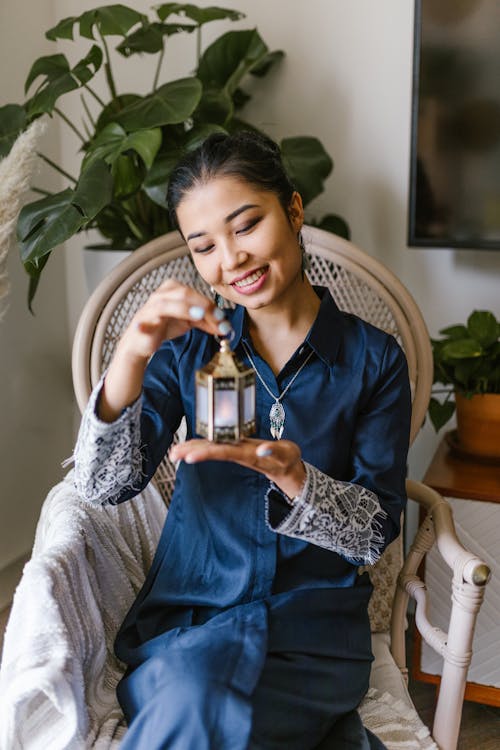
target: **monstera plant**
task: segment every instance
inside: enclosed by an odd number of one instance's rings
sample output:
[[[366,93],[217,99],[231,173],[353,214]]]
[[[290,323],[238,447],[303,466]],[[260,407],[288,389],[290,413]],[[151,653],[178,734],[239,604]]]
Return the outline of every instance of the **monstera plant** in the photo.
[[[8,104],[0,108],[0,157],[7,154],[20,133],[43,114],[60,117],[79,139],[80,171],[73,175],[44,155],[39,155],[63,176],[68,186],[54,194],[37,185],[32,188],[43,197],[24,206],[18,218],[17,234],[22,262],[29,275],[28,303],[30,308],[43,270],[52,251],[79,231],[97,229],[103,241],[90,247],[132,250],[171,229],[165,202],[166,189],[172,167],[184,151],[194,148],[209,134],[216,131],[228,132],[254,127],[243,119],[240,112],[251,97],[244,85],[248,78],[261,79],[283,56],[283,51],[270,51],[256,29],[225,32],[203,50],[201,38],[204,25],[217,20],[240,20],[243,13],[219,7],[200,8],[193,4],[167,3],[153,7],[153,18],[125,5],[104,6],[64,19],[45,33],[48,40],[70,42],[79,37],[89,41],[89,49],[83,58],[72,64],[61,52],[34,60],[25,83],[26,100],[21,104]],[[324,181],[332,169],[332,161],[317,138],[310,136],[286,137],[280,145],[286,166],[306,204],[323,191]],[[156,55],[155,72],[142,92],[119,91],[112,69],[120,59],[110,54],[111,44],[125,64],[136,55]],[[192,46],[197,65],[193,73],[181,79],[162,82],[169,75],[163,60],[171,36],[182,34]],[[62,110],[62,97],[77,90],[81,98],[81,121],[77,122]],[[316,224],[347,237],[349,228],[339,216],[329,215]],[[95,77],[104,75],[108,94],[105,98],[95,90]]]

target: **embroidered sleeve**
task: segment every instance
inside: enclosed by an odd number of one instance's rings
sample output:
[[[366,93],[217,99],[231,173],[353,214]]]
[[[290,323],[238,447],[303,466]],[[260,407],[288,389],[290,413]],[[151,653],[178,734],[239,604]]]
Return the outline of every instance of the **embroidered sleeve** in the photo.
[[[93,505],[115,504],[125,489],[140,491],[141,487],[143,458],[140,447],[141,443],[140,417],[141,413],[141,397],[126,408],[116,420],[110,423],[100,420],[96,410],[104,379],[104,374],[93,391],[83,416],[73,456],[75,466],[74,481],[76,489],[81,499]]]
[[[276,532],[308,542],[335,552],[356,564],[373,564],[380,556],[385,546],[385,538],[381,521],[387,516],[375,493],[357,484],[336,480],[304,461],[306,472],[306,480],[301,493],[293,502],[289,508],[289,512],[276,523],[270,508],[270,503],[274,493],[284,494],[272,483],[266,497],[266,516],[268,525]]]

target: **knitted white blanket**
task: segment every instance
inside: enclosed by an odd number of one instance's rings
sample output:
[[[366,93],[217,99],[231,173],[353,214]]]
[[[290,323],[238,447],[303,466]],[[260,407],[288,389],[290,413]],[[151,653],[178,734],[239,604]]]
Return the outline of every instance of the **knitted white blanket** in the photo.
[[[133,500],[114,507],[97,508],[82,503],[75,494],[71,472],[51,491],[44,504],[37,529],[32,559],[25,566],[21,582],[16,592],[6,632],[0,675],[0,750],[7,750],[116,750],[127,728],[116,698],[115,687],[123,672],[123,666],[113,654],[113,644],[116,632],[142,584],[153,557],[166,512],[161,496],[151,484]],[[360,709],[364,724],[380,736],[390,750],[429,750],[436,747],[416,712],[371,688]]]

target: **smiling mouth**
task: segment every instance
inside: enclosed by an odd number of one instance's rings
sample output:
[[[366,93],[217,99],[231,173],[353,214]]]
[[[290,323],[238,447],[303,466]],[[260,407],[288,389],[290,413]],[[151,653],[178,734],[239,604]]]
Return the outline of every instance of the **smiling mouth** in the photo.
[[[268,265],[261,268],[242,279],[240,281],[232,282],[232,285],[241,288],[248,286],[256,282],[259,278],[265,274],[268,269]]]

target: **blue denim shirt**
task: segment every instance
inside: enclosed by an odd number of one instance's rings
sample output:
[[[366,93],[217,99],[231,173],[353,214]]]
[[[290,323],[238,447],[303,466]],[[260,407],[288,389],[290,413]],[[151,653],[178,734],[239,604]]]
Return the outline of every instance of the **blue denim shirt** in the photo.
[[[198,624],[229,608],[261,601],[276,601],[283,615],[280,634],[286,641],[287,622],[294,622],[289,638],[306,640],[310,648],[324,631],[325,622],[339,607],[339,589],[352,589],[342,600],[361,620],[366,634],[369,583],[362,594],[354,592],[359,585],[356,533],[352,533],[352,555],[326,548],[278,530],[292,512],[282,496],[263,475],[233,463],[212,461],[179,465],[171,504],[151,570],[117,638],[117,653],[123,660],[133,662],[132,650],[170,629]],[[339,310],[327,288],[314,287],[321,300],[317,317],[304,341],[277,376],[253,348],[246,322],[245,309],[239,306],[229,313],[235,333],[231,346],[243,361],[248,361],[240,341],[244,340],[263,379],[273,394],[281,394],[312,349],[312,355],[282,400],[287,415],[282,438],[294,441],[301,447],[303,460],[328,477],[365,488],[377,496],[382,511],[378,519],[380,551],[399,534],[400,516],[406,502],[405,483],[411,404],[406,358],[394,337],[352,315]],[[150,481],[184,415],[187,422],[187,440],[195,436],[195,371],[206,364],[218,349],[216,339],[195,328],[182,337],[164,343],[148,364],[140,404],[140,470],[134,484],[117,480],[117,492],[109,501],[116,503],[131,499]],[[256,436],[269,441],[269,413],[273,400],[258,378],[256,384]],[[307,619],[308,626],[301,629],[299,612]],[[311,608],[324,612],[315,621]]]

